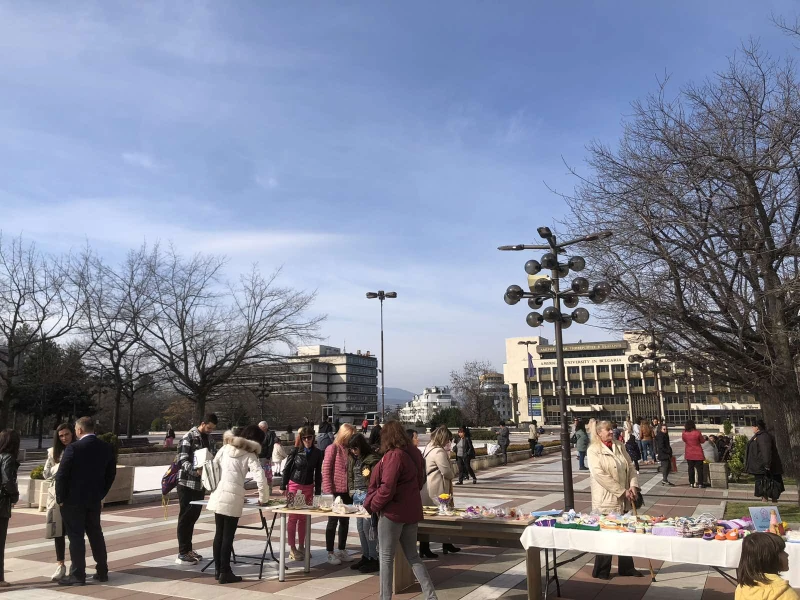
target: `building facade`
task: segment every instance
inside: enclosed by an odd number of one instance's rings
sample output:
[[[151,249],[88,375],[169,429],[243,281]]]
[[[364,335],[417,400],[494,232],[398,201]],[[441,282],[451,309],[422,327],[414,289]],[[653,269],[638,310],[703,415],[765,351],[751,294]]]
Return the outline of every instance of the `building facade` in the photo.
[[[435,387],[425,388],[422,394],[415,395],[412,400],[406,403],[399,411],[400,420],[406,423],[412,423],[421,422],[427,424],[435,414],[444,409],[458,407],[458,403],[453,398],[448,387]]]
[[[493,407],[498,416],[505,421],[516,421],[512,399],[509,386],[505,383],[503,374],[499,373],[488,373],[480,377],[482,391],[492,400]]]
[[[236,377],[235,384],[249,388],[256,393],[260,385],[266,384],[270,394],[285,396],[289,402],[294,398],[319,398],[324,406],[324,413],[340,421],[360,424],[366,415],[377,411],[377,388],[378,360],[368,352],[347,353],[336,347],[321,345],[299,347],[295,356],[287,357],[277,364],[252,367]]]
[[[622,340],[569,344],[564,344],[565,386],[570,417],[597,418],[621,421],[642,417],[664,416],[669,424],[678,424],[692,418],[699,424],[720,424],[728,418],[735,425],[752,426],[761,415],[760,406],[753,394],[743,392],[725,384],[713,384],[707,376],[676,368],[673,364],[668,371],[642,371],[641,365],[629,362],[628,356],[639,353],[638,345],[650,341],[642,332],[625,331]],[[552,425],[560,423],[560,406],[556,386],[556,348],[544,337],[506,338],[506,362],[504,366],[504,377],[515,400],[520,422],[537,421]]]

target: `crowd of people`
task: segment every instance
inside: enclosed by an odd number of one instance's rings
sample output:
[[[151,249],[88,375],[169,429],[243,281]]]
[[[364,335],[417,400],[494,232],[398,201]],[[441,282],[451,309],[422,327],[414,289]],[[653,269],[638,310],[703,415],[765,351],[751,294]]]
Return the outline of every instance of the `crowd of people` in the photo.
[[[180,438],[177,455],[179,512],[177,524],[178,564],[193,565],[203,559],[191,545],[195,525],[202,512],[205,497],[204,470],[196,458],[203,451],[219,472],[205,508],[214,513],[215,528],[213,555],[215,577],[221,585],[241,581],[231,570],[233,543],[245,501],[245,480],[250,477],[258,489],[258,504],[265,505],[272,494],[273,473],[281,476],[281,494],[302,494],[310,506],[315,495],[330,494],[347,504],[363,505],[372,518],[356,518],[362,557],[350,567],[362,573],[380,573],[381,599],[391,599],[393,563],[398,546],[407,558],[427,600],[437,596],[422,558],[438,559],[426,537],[417,535],[423,505],[436,506],[445,493],[453,502],[454,486],[478,481],[470,464],[476,453],[468,426],[459,427],[455,437],[444,424],[431,432],[430,443],[420,449],[418,433],[393,420],[381,425],[376,421],[367,437],[368,422],[362,423],[361,433],[351,423],[338,424],[324,418],[317,430],[307,422],[296,432],[279,436],[264,422],[225,432],[219,450],[211,437],[219,422],[212,412]],[[87,583],[84,537],[88,537],[96,568],[93,580],[108,581],[107,554],[100,519],[101,503],[114,481],[116,469],[112,447],[95,436],[93,419],[85,417],[57,426],[44,468],[44,477],[52,482],[47,500],[45,537],[55,541],[56,570],[51,579],[66,587]],[[673,485],[668,478],[675,466],[667,425],[657,418],[625,422],[576,420],[573,441],[578,452],[579,469],[590,471],[592,509],[602,514],[623,513],[642,506],[639,477],[640,464],[659,464],[663,485]],[[783,490],[783,469],[775,441],[762,420],[757,422],[746,452],[746,471],[755,475],[755,496],[775,502]],[[0,576],[10,513],[19,496],[16,482],[20,441],[19,432],[9,429],[0,432]],[[703,436],[692,420],[685,422],[682,434],[691,487],[705,487],[703,463],[726,459],[732,443],[724,436]],[[330,515],[325,532],[327,561],[334,565],[355,561],[346,548],[350,518]],[[748,586],[781,585],[769,575],[776,567],[744,553],[740,579]],[[302,561],[309,541],[305,537],[307,516],[293,514],[288,517],[289,559]],[[609,579],[612,556],[600,555],[595,558],[593,577]],[[640,577],[629,556],[618,560],[618,575]],[[540,453],[539,428],[534,421],[528,433],[532,457]],[[498,436],[505,459],[510,433],[502,423]],[[752,552],[775,542],[751,535]],[[441,546],[445,556],[461,549],[447,542]],[[71,567],[66,569],[66,544],[68,539]],[[450,451],[456,454],[456,469],[451,462]],[[0,578],[0,588],[9,585]],[[170,426],[168,437],[176,437]],[[783,548],[775,550],[782,558]]]

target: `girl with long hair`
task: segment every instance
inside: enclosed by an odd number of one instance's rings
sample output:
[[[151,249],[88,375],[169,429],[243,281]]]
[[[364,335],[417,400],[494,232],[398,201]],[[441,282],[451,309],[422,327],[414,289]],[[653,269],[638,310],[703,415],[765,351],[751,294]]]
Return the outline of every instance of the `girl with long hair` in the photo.
[[[76,439],[73,426],[68,423],[63,423],[57,427],[54,435],[52,447],[48,449],[43,475],[45,480],[50,481],[46,509],[46,525],[45,538],[54,539],[57,563],[57,568],[51,579],[54,583],[66,576],[65,557],[66,544],[65,539],[65,529],[62,518],[60,508],[57,503],[55,489],[55,478],[64,449]]]
[[[353,505],[363,505],[366,496],[373,471],[380,458],[378,454],[372,448],[363,434],[356,434],[350,439],[348,446],[350,454],[348,461],[348,482],[349,494],[353,497]],[[377,547],[377,539],[369,539],[369,534],[371,527],[371,520],[357,517],[356,522],[362,550],[362,559],[350,567],[354,570],[358,570],[363,573],[373,573],[379,570]]]
[[[452,500],[455,473],[450,462],[449,450],[453,437],[447,426],[441,424],[432,434],[431,440],[424,450],[422,455],[425,462],[429,500],[423,504],[437,506],[439,502],[439,496],[443,494],[450,494]],[[431,551],[429,542],[420,541],[420,555],[424,558],[438,558],[438,555]],[[461,550],[450,543],[443,543],[442,548],[443,554],[456,553]]]
[[[6,587],[10,585],[4,578],[4,554],[9,522],[11,517],[12,506],[19,500],[19,494],[17,482],[17,473],[19,466],[18,457],[21,440],[18,431],[10,429],[5,429],[0,434],[0,587]]]
[[[281,483],[281,490],[288,494],[302,494],[310,507],[313,502],[313,495],[321,495],[323,454],[315,445],[315,433],[312,426],[304,426],[300,430],[295,441],[295,445],[289,454],[284,465]],[[287,531],[290,548],[290,559],[298,561],[303,559],[306,550],[304,544],[306,528],[306,520],[310,517],[290,514],[288,518]],[[300,543],[299,550],[296,544],[298,527]]]
[[[459,438],[456,446],[457,450],[457,461],[459,469],[459,476],[457,484],[462,485],[465,478],[472,478],[473,484],[477,484],[477,480],[474,472],[471,466],[471,461],[475,456],[475,450],[469,432],[466,426],[461,426],[458,431]]]
[[[757,532],[743,538],[740,562],[737,571],[737,579],[738,583],[735,593],[735,600],[800,600],[800,596],[790,587],[789,582],[782,579],[779,573],[789,571],[788,555],[785,549],[787,545],[780,536],[771,533]]]
[[[344,504],[352,504],[353,500],[349,493],[347,481],[349,453],[348,445],[356,430],[352,424],[344,423],[340,428],[331,445],[326,448],[323,463],[323,492],[327,494],[333,494],[335,498],[340,498]],[[326,528],[326,544],[329,564],[338,565],[344,562],[350,562],[354,559],[347,553],[346,546],[349,527],[349,518],[335,517],[329,517]],[[334,544],[338,527],[338,550],[334,552]]]

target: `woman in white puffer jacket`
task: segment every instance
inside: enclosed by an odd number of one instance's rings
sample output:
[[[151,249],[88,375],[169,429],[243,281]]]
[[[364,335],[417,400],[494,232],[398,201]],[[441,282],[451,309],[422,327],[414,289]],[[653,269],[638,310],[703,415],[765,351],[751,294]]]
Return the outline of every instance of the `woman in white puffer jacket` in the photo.
[[[260,504],[267,504],[269,497],[269,489],[258,456],[262,447],[258,440],[262,440],[264,436],[256,424],[244,428],[239,436],[234,436],[233,431],[226,431],[223,437],[223,446],[213,459],[220,465],[220,478],[217,486],[210,496],[207,509],[215,513],[216,531],[213,546],[213,552],[215,564],[215,576],[221,584],[240,582],[242,578],[232,573],[230,563],[235,533],[245,500],[245,480],[247,473],[251,473],[258,486]]]

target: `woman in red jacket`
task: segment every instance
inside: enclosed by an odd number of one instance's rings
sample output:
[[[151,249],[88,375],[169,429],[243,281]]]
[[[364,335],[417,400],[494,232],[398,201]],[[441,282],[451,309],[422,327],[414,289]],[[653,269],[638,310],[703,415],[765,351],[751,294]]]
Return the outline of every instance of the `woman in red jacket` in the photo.
[[[705,457],[702,446],[704,440],[702,434],[696,428],[694,421],[688,420],[685,424],[685,430],[682,435],[682,439],[685,445],[685,458],[687,462],[689,471],[689,483],[691,488],[700,487],[705,487],[704,482],[704,463]],[[695,484],[695,469],[697,472],[697,484]]]
[[[426,479],[422,455],[411,443],[401,424],[397,421],[390,421],[383,426],[381,434],[381,451],[383,457],[373,472],[364,506],[372,515],[379,514],[381,518],[378,523],[378,540],[380,563],[380,600],[392,599],[393,565],[396,548],[400,545],[411,566],[415,576],[420,584],[425,600],[438,600],[433,583],[416,549],[418,523],[423,517],[420,492]]]
[[[349,494],[347,471],[349,456],[348,443],[357,431],[353,425],[346,423],[340,426],[333,443],[326,448],[324,457],[322,479],[323,492],[341,498],[344,504],[352,504],[352,499]],[[349,518],[329,517],[326,529],[326,545],[328,553],[328,564],[339,565],[343,562],[350,562],[354,559],[347,553],[346,548],[349,526]],[[339,536],[338,545],[338,550],[334,553],[334,542],[336,537],[337,523]]]

